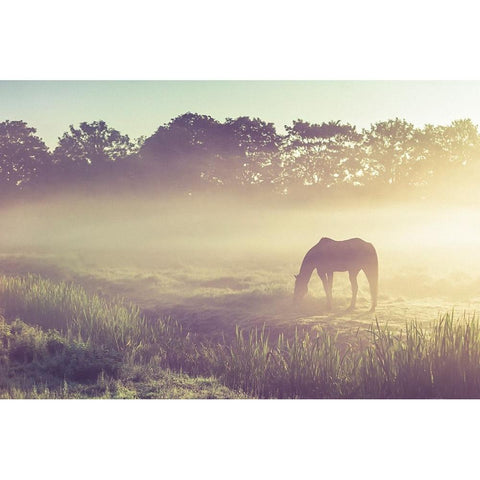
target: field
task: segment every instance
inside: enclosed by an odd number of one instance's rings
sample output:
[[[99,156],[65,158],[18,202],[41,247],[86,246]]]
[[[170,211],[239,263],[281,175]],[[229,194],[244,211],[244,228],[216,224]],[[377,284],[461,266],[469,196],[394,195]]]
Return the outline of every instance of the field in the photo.
[[[6,397],[235,398],[252,397],[363,398],[404,397],[478,397],[476,369],[448,391],[460,368],[474,368],[478,336],[467,346],[468,360],[455,360],[452,372],[438,371],[445,388],[420,382],[417,361],[413,385],[400,388],[391,378],[399,378],[398,358],[416,343],[422,375],[431,375],[438,365],[440,337],[457,346],[448,355],[466,355],[457,342],[466,335],[477,335],[475,315],[480,306],[480,281],[476,248],[478,214],[471,206],[441,207],[424,204],[371,205],[291,205],[284,201],[265,202],[210,198],[173,200],[136,198],[121,201],[109,197],[89,199],[72,197],[10,207],[1,212],[5,227],[0,235],[0,272],[3,276],[4,336],[31,345],[31,362],[7,355],[1,393]],[[347,313],[351,290],[346,272],[334,274],[333,310],[328,313],[320,279],[312,277],[307,298],[301,305],[292,305],[293,274],[297,273],[305,252],[323,236],[339,239],[359,236],[375,244],[380,260],[380,292],[377,312],[368,314],[370,303],[368,284],[362,272],[359,277],[359,294],[356,311]],[[127,312],[124,344],[112,341],[112,311],[121,306]],[[47,367],[50,335],[62,346],[56,363],[71,365],[70,371]],[[69,307],[61,310],[58,303],[67,288],[77,289]],[[91,365],[85,379],[74,370],[75,361]],[[80,313],[94,307],[87,331]],[[391,370],[385,370],[388,355],[392,355]],[[381,385],[372,378],[381,371]],[[387,357],[378,356],[386,348]]]

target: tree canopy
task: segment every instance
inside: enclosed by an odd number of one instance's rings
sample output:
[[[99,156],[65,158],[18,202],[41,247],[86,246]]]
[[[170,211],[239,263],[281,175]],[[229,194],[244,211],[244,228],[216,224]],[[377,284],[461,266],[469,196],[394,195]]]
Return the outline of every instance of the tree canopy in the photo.
[[[28,126],[24,121],[10,121],[8,120],[0,123],[0,193],[5,193],[14,190],[23,190],[30,184],[35,184],[40,174],[47,168],[50,161],[50,156],[47,148],[45,144],[36,134],[36,129]]]
[[[447,125],[425,125],[422,129],[405,120],[397,118],[377,122],[360,131],[353,125],[339,121],[312,123],[298,118],[280,134],[272,123],[246,116],[227,118],[222,122],[207,115],[187,112],[158,127],[153,135],[133,141],[101,120],[72,126],[61,136],[52,153],[36,134],[36,130],[22,121],[5,121],[0,124],[0,193],[25,191],[39,185],[69,185],[78,181],[98,182],[105,186],[123,178],[140,187],[156,184],[159,188],[181,192],[212,188],[254,188],[286,194],[303,189],[326,191],[346,189],[425,188],[453,179],[480,179],[480,138],[478,127],[469,119],[458,119]]]
[[[69,176],[85,176],[94,171],[98,172],[107,167],[109,163],[126,157],[134,151],[134,145],[127,135],[122,135],[118,130],[108,127],[104,121],[95,121],[90,123],[82,122],[77,129],[72,124],[59,140],[58,144],[53,153],[53,159],[62,175]]]

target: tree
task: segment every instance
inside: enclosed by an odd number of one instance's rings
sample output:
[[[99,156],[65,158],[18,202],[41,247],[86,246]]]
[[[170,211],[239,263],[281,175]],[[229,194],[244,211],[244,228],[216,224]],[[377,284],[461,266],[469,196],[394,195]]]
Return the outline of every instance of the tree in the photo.
[[[416,163],[421,132],[410,123],[396,118],[395,119],[372,124],[369,130],[363,130],[364,139],[362,146],[364,154],[362,166],[366,176],[373,180],[377,180],[382,184],[392,185],[401,183],[405,183]]]
[[[134,143],[130,141],[128,135],[122,135],[118,130],[108,127],[106,123],[100,120],[90,123],[84,122],[80,123],[79,128],[75,128],[71,125],[68,131],[59,139],[59,143],[53,153],[54,160],[61,172],[61,176],[88,176],[93,173],[97,174],[103,171],[109,170],[109,166],[117,160],[131,155],[135,149]]]
[[[240,161],[237,150],[232,145],[232,139],[225,125],[209,116],[189,112],[172,119],[169,123],[159,127],[153,135],[146,139],[140,151],[140,156],[154,165],[164,185],[176,188],[194,188],[205,182],[220,184],[229,183],[231,173],[237,169]]]
[[[48,168],[50,160],[50,155],[48,149],[43,141],[39,137],[35,135],[36,129],[28,126],[24,121],[8,121],[0,122],[0,193],[24,189],[28,186],[37,182],[44,169]]]
[[[244,185],[259,184],[273,184],[280,177],[279,148],[282,138],[276,131],[273,123],[267,123],[258,118],[251,119],[250,117],[244,116],[233,119],[227,118],[225,124],[228,134],[231,138],[230,142],[232,146],[232,154],[239,156],[239,160],[237,164],[239,171],[231,172],[232,177],[231,181]]]
[[[287,134],[282,150],[285,184],[310,185],[320,185],[327,188],[340,183],[353,183],[360,168],[357,145],[361,137],[356,131],[355,127],[348,124],[342,124],[338,121],[319,124],[311,124],[302,120],[293,121],[293,126],[286,126]]]
[[[444,126],[437,126],[427,125],[424,130],[425,142],[425,161],[429,168],[429,173],[433,181],[437,182],[442,181],[450,182],[454,180],[462,180],[467,178],[471,181],[476,180],[480,177],[480,137],[477,126],[469,119],[454,120],[450,125]]]
[[[449,170],[453,168],[464,167],[476,161],[480,158],[480,138],[477,126],[469,119],[454,120],[450,125],[437,127],[437,135],[435,136],[437,149],[437,154],[441,162],[439,167]]]

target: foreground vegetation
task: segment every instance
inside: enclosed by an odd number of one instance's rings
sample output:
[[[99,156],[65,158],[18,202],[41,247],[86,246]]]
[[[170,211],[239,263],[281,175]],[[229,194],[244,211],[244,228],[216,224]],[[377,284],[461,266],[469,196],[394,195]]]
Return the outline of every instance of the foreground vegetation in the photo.
[[[296,334],[291,338],[281,336],[271,340],[266,330],[237,331],[232,340],[214,343],[184,330],[180,324],[170,319],[147,318],[134,306],[119,300],[112,301],[87,293],[80,287],[65,283],[55,283],[37,276],[1,277],[0,304],[4,309],[4,317],[0,321],[0,396],[8,398],[240,398],[245,397],[276,398],[480,398],[480,324],[476,318],[454,318],[453,312],[445,315],[427,330],[412,322],[400,333],[377,323],[368,331],[366,345],[363,336],[354,337],[349,345],[339,344],[335,336],[325,332]]]
[[[167,320],[147,321],[134,306],[118,301],[108,302],[97,296],[88,295],[82,288],[64,283],[57,284],[36,276],[23,277],[0,277],[0,304],[4,309],[4,317],[0,316],[0,397],[7,398],[245,398],[244,394],[232,391],[218,382],[215,378],[192,377],[182,373],[180,368],[174,373],[169,366],[177,355],[175,340],[181,348],[183,337],[182,329],[173,322]]]

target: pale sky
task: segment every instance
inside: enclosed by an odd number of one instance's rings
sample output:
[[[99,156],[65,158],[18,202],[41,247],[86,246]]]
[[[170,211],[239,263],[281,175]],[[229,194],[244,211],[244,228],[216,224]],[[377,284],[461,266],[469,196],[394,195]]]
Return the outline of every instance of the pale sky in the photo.
[[[222,121],[227,117],[250,116],[274,123],[279,131],[283,132],[283,126],[298,118],[315,123],[337,120],[355,125],[360,129],[378,121],[399,117],[420,126],[428,123],[445,125],[458,118],[471,118],[476,125],[480,124],[480,82],[472,81],[0,81],[0,120],[23,120],[37,129],[37,134],[53,149],[58,139],[68,128],[70,124],[77,125],[83,121],[105,120],[108,125],[133,138],[143,135],[149,136],[161,125],[178,115],[188,111],[209,115]]]

